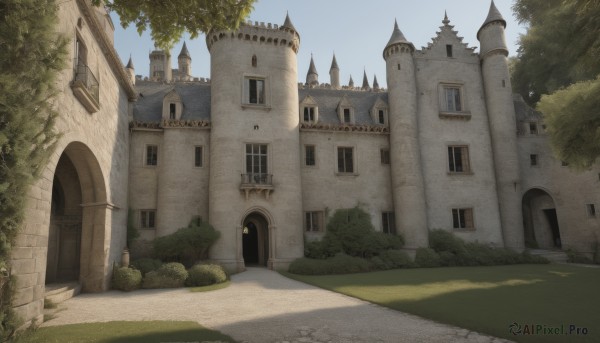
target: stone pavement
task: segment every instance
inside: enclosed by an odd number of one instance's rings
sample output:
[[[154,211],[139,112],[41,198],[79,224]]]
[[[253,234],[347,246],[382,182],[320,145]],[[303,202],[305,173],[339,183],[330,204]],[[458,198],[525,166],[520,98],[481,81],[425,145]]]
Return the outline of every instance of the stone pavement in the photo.
[[[195,321],[204,326],[218,330],[241,342],[265,343],[276,342],[330,342],[334,343],[389,342],[507,342],[501,339],[443,324],[389,309],[350,297],[318,288],[286,278],[275,272],[261,268],[249,268],[246,272],[234,275],[230,286],[217,291],[194,293],[186,289],[158,290],[141,290],[129,293],[117,291],[95,294],[84,294],[71,299],[61,305],[67,309],[57,313],[55,318],[41,325],[48,326],[88,322],[101,322],[117,320],[178,320]]]

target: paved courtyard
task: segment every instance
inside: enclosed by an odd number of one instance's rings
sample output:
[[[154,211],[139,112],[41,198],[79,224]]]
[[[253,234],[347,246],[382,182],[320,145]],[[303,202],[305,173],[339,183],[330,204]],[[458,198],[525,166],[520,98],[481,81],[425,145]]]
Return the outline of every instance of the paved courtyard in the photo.
[[[507,341],[467,330],[435,322],[375,305],[350,297],[325,290],[286,278],[275,272],[260,268],[250,268],[245,272],[233,275],[231,286],[217,291],[194,293],[186,289],[162,290],[142,290],[129,293],[114,291],[97,294],[83,294],[61,304],[67,309],[57,313],[55,318],[42,325],[49,326],[76,323],[121,320],[179,320],[194,321],[227,334],[241,342],[267,343],[274,342],[503,342]]]

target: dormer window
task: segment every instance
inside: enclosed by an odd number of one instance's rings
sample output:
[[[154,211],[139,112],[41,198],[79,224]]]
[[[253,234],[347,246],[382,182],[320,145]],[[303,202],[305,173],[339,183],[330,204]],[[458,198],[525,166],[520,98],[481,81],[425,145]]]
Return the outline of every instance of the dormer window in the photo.
[[[378,124],[385,124],[385,111],[383,109],[379,109],[378,112]]]
[[[353,104],[350,102],[346,95],[344,95],[338,105],[338,114],[340,122],[344,124],[355,124],[354,109]]]
[[[385,102],[380,98],[378,98],[376,102],[373,105],[370,110],[371,117],[373,121],[373,123],[380,125],[388,125],[388,106],[386,102]]]
[[[348,108],[344,108],[343,111],[343,122],[346,123],[350,123],[352,122],[351,113],[350,109]]]
[[[174,120],[176,116],[176,104],[174,103],[170,103],[169,106],[169,118],[170,120]]]
[[[304,107],[304,122],[315,122],[315,107]]]
[[[315,100],[309,95],[301,101],[300,106],[300,121],[306,123],[318,123],[318,116],[319,112],[318,110],[318,106]]]
[[[163,97],[163,111],[162,120],[180,120],[182,115],[183,106],[181,98],[177,92],[173,89]]]

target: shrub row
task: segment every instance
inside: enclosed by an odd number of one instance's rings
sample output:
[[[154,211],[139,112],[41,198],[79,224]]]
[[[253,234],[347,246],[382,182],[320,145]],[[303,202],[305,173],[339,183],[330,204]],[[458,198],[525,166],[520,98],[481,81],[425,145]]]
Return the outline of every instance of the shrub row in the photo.
[[[178,229],[175,233],[166,236],[158,237],[153,240],[153,251],[154,257],[162,261],[169,262],[180,262],[189,267],[195,263],[208,257],[208,253],[210,246],[219,238],[220,233],[214,229],[211,225],[198,219],[193,219],[187,227]]]
[[[162,264],[160,261],[148,259],[142,259],[132,263],[132,267],[120,267],[115,269],[113,275],[113,288],[125,291],[130,291],[141,288],[149,289],[152,288],[174,288],[186,286],[204,286],[227,281],[227,275],[220,265],[212,264],[198,264],[187,270],[182,263],[173,262]]]

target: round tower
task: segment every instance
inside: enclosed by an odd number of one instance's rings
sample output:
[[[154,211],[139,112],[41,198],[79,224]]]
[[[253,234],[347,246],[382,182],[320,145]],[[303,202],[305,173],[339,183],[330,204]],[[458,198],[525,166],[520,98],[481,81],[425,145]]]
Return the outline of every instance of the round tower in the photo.
[[[210,147],[209,222],[222,234],[209,253],[211,258],[217,260],[229,269],[242,270],[249,263],[265,265],[271,268],[284,268],[293,260],[303,255],[303,230],[302,197],[300,174],[298,92],[297,53],[301,39],[287,16],[283,26],[261,23],[243,24],[235,31],[210,32],[207,36],[207,44],[211,57],[211,124]]]
[[[340,70],[338,66],[336,58],[334,53],[333,57],[332,62],[329,73],[330,77],[330,83],[332,88],[335,89],[340,89],[340,83],[339,74]]]
[[[392,186],[392,191],[397,229],[404,235],[406,248],[411,249],[428,246],[428,232],[426,216],[426,205],[418,135],[417,104],[417,95],[415,69],[413,58],[414,47],[412,43],[408,42],[400,30],[396,21],[392,35],[383,52],[383,56],[386,62],[386,71],[388,90],[390,138],[390,155]]]
[[[191,76],[191,57],[186,45],[185,41],[178,57],[178,63],[179,79],[182,81],[189,81]]]
[[[306,85],[311,86],[309,87],[314,87],[319,85],[318,77],[318,73],[315,66],[312,54],[311,53],[311,58],[308,73],[307,71],[306,81]]]
[[[482,72],[495,168],[497,192],[499,201],[501,221],[505,246],[518,249],[522,249],[524,245],[524,239],[522,217],[520,174],[518,156],[515,115],[507,56],[508,52],[505,40],[504,30],[506,26],[506,22],[492,1],[487,18],[477,33],[477,37],[481,44],[481,51],[480,55]]]

